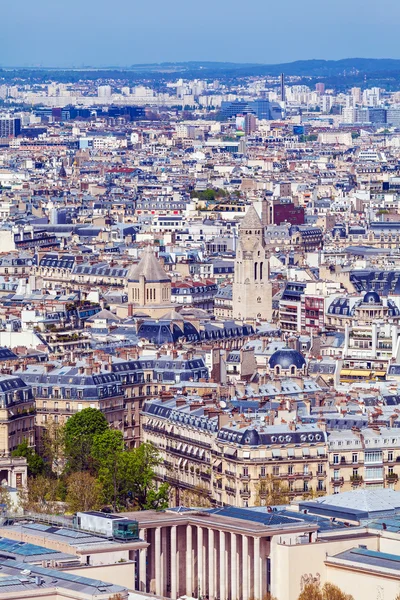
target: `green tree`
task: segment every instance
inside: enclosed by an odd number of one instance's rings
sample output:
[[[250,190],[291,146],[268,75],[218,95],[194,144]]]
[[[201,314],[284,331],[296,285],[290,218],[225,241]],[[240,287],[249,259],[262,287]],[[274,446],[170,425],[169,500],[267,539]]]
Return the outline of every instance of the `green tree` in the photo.
[[[77,472],[71,474],[67,480],[67,491],[66,500],[69,513],[70,512],[86,511],[100,508],[102,492],[100,482],[88,472]]]
[[[94,467],[92,457],[92,446],[94,437],[104,432],[108,429],[108,423],[101,411],[93,408],[87,408],[73,415],[67,422],[65,426],[65,454],[67,462],[67,470],[71,472],[78,471],[93,471]]]
[[[168,506],[169,492],[169,485],[164,483],[157,487],[155,469],[161,462],[158,451],[153,444],[147,442],[142,444],[138,447],[127,452],[123,453],[121,463],[122,472],[125,479],[124,486],[124,493],[126,498],[130,498],[135,507],[141,510],[156,509],[163,509]]]
[[[25,438],[17,447],[12,453],[12,457],[21,457],[27,459],[28,475],[34,477],[38,475],[43,474],[45,469],[45,464],[43,459],[37,454],[33,448],[29,446],[28,442]]]
[[[120,493],[121,485],[124,479],[124,472],[121,467],[124,446],[123,439],[123,435],[121,431],[113,430],[110,429],[100,434],[94,436],[92,446],[92,456],[97,466],[99,481],[102,486],[105,502],[111,501],[114,510],[116,510]]]

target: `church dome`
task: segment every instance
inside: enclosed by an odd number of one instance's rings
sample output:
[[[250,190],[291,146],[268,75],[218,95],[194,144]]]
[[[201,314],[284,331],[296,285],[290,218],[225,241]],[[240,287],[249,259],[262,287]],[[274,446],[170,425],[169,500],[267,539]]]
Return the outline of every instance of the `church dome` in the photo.
[[[365,294],[363,299],[363,303],[374,304],[379,304],[382,302],[378,293],[374,291],[370,291]]]
[[[302,369],[306,363],[305,359],[301,353],[296,350],[288,348],[284,348],[276,351],[272,354],[269,360],[269,367],[273,369],[277,366],[281,367],[282,369],[287,370],[294,366],[298,369]]]

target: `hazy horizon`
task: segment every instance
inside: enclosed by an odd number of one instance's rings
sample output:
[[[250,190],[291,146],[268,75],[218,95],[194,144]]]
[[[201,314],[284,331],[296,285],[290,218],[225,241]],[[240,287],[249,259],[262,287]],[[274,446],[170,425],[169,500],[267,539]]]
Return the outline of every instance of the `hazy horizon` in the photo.
[[[151,5],[122,0],[111,10],[107,0],[72,0],[66,5],[59,5],[50,0],[10,2],[6,0],[2,10],[2,20],[9,25],[3,28],[0,40],[0,65],[7,67],[81,68],[86,65],[95,68],[112,66],[124,68],[133,65],[196,61],[271,64],[317,59],[334,60],[346,57],[400,58],[400,50],[397,43],[397,24],[400,18],[400,4],[395,0],[383,0],[379,5],[371,0],[337,0],[334,9],[323,11],[319,0],[308,0],[306,5],[290,0],[286,1],[284,13],[280,4],[251,0],[245,5],[234,0],[204,1],[199,5],[193,5],[183,0],[173,0],[169,3],[154,0]]]

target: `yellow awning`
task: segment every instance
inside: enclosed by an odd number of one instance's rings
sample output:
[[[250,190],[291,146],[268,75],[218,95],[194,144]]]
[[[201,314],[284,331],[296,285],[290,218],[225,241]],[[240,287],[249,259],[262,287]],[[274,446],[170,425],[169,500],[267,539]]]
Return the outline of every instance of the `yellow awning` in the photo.
[[[371,375],[371,371],[367,370],[359,369],[342,369],[341,374],[340,372],[340,377],[344,377],[348,376],[355,377],[370,377]]]
[[[377,376],[381,377],[386,376],[386,371],[375,371],[373,372],[374,376]]]

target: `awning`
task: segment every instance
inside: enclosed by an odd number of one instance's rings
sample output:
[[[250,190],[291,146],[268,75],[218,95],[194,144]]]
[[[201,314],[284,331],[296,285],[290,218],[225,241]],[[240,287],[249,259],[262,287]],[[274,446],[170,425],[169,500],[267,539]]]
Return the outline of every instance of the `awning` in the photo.
[[[275,458],[280,458],[281,456],[281,451],[280,449],[276,449],[274,450],[273,448],[272,453],[272,457]]]
[[[188,462],[188,459],[184,459],[182,465],[183,468],[185,468]]]
[[[374,377],[382,377],[386,376],[386,371],[374,371],[373,373]]]
[[[229,447],[224,449],[224,455],[226,456],[235,457],[237,453],[237,449],[235,448],[229,448]]]
[[[310,449],[308,448],[303,448],[302,450],[303,456],[309,456],[310,454]]]
[[[180,457],[177,463],[178,469],[181,465],[181,463],[183,459],[181,458]]]
[[[325,448],[318,447],[317,450],[317,454],[320,455],[325,455],[326,453],[326,452]]]
[[[344,377],[348,376],[352,377],[369,378],[371,377],[371,371],[369,370],[357,369],[358,370],[352,369],[342,369],[340,375],[340,377]]]
[[[294,457],[295,455],[295,449],[293,448],[289,448],[288,447],[287,452],[288,457]]]

